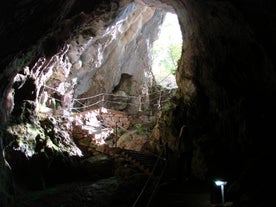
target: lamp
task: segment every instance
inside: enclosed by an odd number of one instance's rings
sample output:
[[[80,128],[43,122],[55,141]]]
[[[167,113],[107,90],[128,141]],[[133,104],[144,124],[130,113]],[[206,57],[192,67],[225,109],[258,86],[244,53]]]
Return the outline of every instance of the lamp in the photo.
[[[222,204],[224,204],[224,186],[228,183],[225,181],[218,180],[216,181],[215,182],[216,185],[221,187],[221,194],[222,200]]]

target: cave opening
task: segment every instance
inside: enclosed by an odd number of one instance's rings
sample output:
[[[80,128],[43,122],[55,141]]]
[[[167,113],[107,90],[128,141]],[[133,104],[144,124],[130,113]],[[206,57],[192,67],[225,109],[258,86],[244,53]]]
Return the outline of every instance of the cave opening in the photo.
[[[61,29],[52,32],[41,40],[41,51],[31,51],[18,58],[25,60],[16,64],[24,71],[19,71],[14,79],[20,83],[12,83],[6,94],[12,94],[24,96],[15,84],[24,85],[29,78],[35,79],[34,85],[35,89],[34,93],[35,97],[33,101],[34,115],[38,115],[40,121],[49,120],[50,125],[56,119],[69,119],[69,122],[81,123],[88,133],[96,133],[101,127],[99,121],[96,117],[105,107],[132,114],[143,113],[139,120],[152,129],[157,120],[156,115],[163,106],[166,111],[171,107],[169,101],[174,94],[171,89],[177,89],[173,73],[175,73],[177,60],[180,56],[181,34],[170,37],[163,36],[172,28],[172,22],[166,23],[167,19],[172,19],[179,27],[176,15],[166,11],[171,9],[161,9],[157,7],[152,7],[138,3],[132,3],[124,5],[120,11],[109,11],[113,19],[106,19],[105,15],[99,14],[99,19],[90,19],[89,15],[83,12],[61,23]],[[108,125],[114,129],[99,135],[95,135],[93,142],[102,145],[107,143],[102,140],[107,139],[110,134],[118,134],[117,129],[123,131],[131,125],[141,132],[140,123],[132,123],[128,120],[124,122],[113,120]],[[16,99],[11,99],[11,105],[8,111],[17,110],[21,112],[22,103]],[[159,32],[159,27],[163,23],[167,28],[161,30],[160,39],[153,44]],[[86,118],[77,120],[69,116],[77,117],[78,113]],[[67,39],[63,47],[56,45],[64,40],[62,38]],[[71,30],[71,38],[62,35]],[[151,66],[152,52],[156,58]],[[158,81],[161,87],[155,85],[154,78]],[[76,151],[71,155],[80,155],[80,151]],[[176,50],[168,54],[168,50],[172,48]],[[91,112],[92,109],[99,109],[97,113]],[[154,73],[152,69],[153,65],[157,66]],[[111,8],[116,10],[116,6],[112,4]],[[52,46],[56,51],[48,50]],[[175,51],[177,57],[171,57]],[[114,138],[111,143],[114,147]],[[106,25],[101,23],[107,21]],[[169,39],[173,40],[168,44]],[[52,57],[47,57],[51,53]],[[161,52],[165,50],[166,54]]]
[[[102,147],[105,145],[112,147],[120,147],[134,149],[140,151],[148,141],[143,140],[138,142],[129,134],[130,138],[125,135],[119,140],[121,135],[134,128],[138,134],[151,135],[154,126],[157,122],[157,116],[162,110],[169,110],[171,106],[170,99],[174,96],[177,86],[175,76],[182,50],[182,35],[177,16],[173,8],[164,9],[139,4],[130,4],[115,18],[115,22],[107,27],[103,34],[104,38],[102,43],[108,45],[110,40],[109,37],[111,34],[111,41],[115,41],[121,47],[111,48],[114,52],[110,51],[108,53],[96,43],[90,46],[93,50],[88,49],[92,54],[97,52],[101,62],[99,62],[93,67],[94,73],[84,72],[80,77],[78,71],[74,73],[74,79],[84,79],[85,81],[78,80],[75,89],[72,106],[73,113],[78,113],[85,114],[87,120],[82,123],[88,122],[95,126],[87,126],[87,128],[93,128],[102,132],[94,135],[93,139],[98,147]],[[135,116],[139,116],[140,122],[129,120],[125,122],[116,120],[107,115],[106,119],[112,119],[111,121],[101,120],[104,125],[110,126],[112,130],[101,131],[99,120],[95,117],[102,113],[109,113],[109,109],[111,109]],[[108,87],[110,74],[114,73],[109,69],[116,70],[121,70],[121,73],[115,77],[113,84]],[[85,67],[82,56],[90,56],[85,51],[75,63],[79,67]],[[95,76],[91,82],[87,84],[87,78],[94,75]],[[94,109],[100,109],[95,113],[90,113],[91,109],[90,105]],[[94,64],[97,60],[94,55],[90,57]],[[82,45],[80,40],[72,44]],[[93,43],[93,38],[89,38],[88,41]],[[89,31],[85,30],[85,35],[89,34]],[[110,116],[116,116],[119,114],[114,113]],[[112,133],[115,138],[109,138]],[[100,82],[97,73],[99,73],[101,81]],[[82,35],[82,29],[79,33]],[[125,115],[122,115],[126,120]]]
[[[155,77],[156,82],[160,85],[167,88],[177,88],[175,77],[175,73],[177,69],[179,60],[181,55],[183,41],[182,40],[182,34],[178,20],[177,14],[168,12],[165,16],[162,24],[160,27],[160,31],[157,39],[153,45],[153,59],[152,70]]]
[[[8,121],[5,131],[8,155],[4,158],[13,169],[12,174],[17,178],[18,188],[26,188],[22,194],[51,187],[66,182],[71,179],[80,179],[83,173],[89,179],[105,178],[113,176],[123,178],[126,169],[128,177],[140,172],[144,173],[142,180],[149,175],[155,162],[160,159],[159,154],[164,152],[158,136],[154,139],[151,134],[157,122],[160,112],[171,108],[169,100],[173,96],[171,82],[169,89],[155,85],[151,62],[152,58],[153,45],[166,12],[161,9],[140,4],[129,3],[116,10],[118,5],[106,6],[101,7],[101,12],[96,14],[87,14],[83,12],[62,21],[59,29],[52,31],[40,40],[37,47],[30,48],[28,53],[23,52],[13,64],[16,69],[11,82],[4,91],[10,96],[4,112]],[[145,164],[135,162],[145,154]],[[114,156],[121,156],[125,161],[114,161]],[[131,161],[127,156],[138,156],[137,160]],[[164,160],[160,160],[159,167],[164,167]],[[150,160],[150,165],[146,164],[146,159]]]

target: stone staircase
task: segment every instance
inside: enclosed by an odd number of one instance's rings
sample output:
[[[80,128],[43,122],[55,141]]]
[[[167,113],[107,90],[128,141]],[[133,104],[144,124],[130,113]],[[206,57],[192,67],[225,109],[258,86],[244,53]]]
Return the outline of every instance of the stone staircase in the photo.
[[[99,109],[90,110],[76,114],[70,116],[70,120],[73,124],[72,134],[75,141],[80,148],[87,153],[87,152],[92,150],[95,146],[104,145],[108,139],[112,139],[112,135],[114,135],[117,128],[122,128],[126,129],[130,126],[130,122],[127,114],[123,112],[111,110],[101,108]]]
[[[115,129],[122,129],[126,130],[130,127],[135,125],[137,123],[141,123],[141,122],[145,123],[150,122],[150,117],[146,115],[130,115],[125,112],[112,110],[111,109],[99,108],[101,109],[96,109],[78,113],[70,116],[70,120],[73,124],[73,136],[80,139],[87,136],[92,135],[100,134],[104,131],[109,131],[106,129],[110,129],[110,133],[113,133]],[[103,139],[107,137],[104,135]],[[95,140],[97,142],[101,140]],[[90,136],[91,138],[94,136]]]
[[[158,155],[148,152],[146,153],[134,150],[120,148],[115,145],[117,147],[110,147],[110,145],[104,143],[110,138],[111,134],[116,134],[115,130],[118,128],[124,129],[128,129],[138,123],[145,123],[149,122],[150,118],[144,115],[136,116],[138,115],[129,115],[125,112],[110,110],[92,110],[73,115],[72,119],[74,128],[73,129],[73,134],[76,140],[77,145],[81,148],[82,151],[86,151],[88,156],[90,156],[96,153],[101,153],[113,158],[115,162],[119,164],[116,168],[114,172],[115,175],[125,179],[131,178],[133,171],[143,173],[148,179],[146,187],[143,191],[142,195],[137,202],[136,207],[143,206],[146,204],[155,190],[159,183],[167,164],[165,159]],[[102,150],[95,149],[95,145],[102,145]]]
[[[142,119],[147,119],[144,117],[140,118],[136,116],[131,116],[124,112],[107,109],[98,109],[94,110],[91,110],[72,115],[69,120],[73,123],[73,129],[72,133],[76,143],[84,153],[89,156],[90,155],[101,153],[107,154],[114,158],[118,158],[123,159],[127,162],[134,166],[145,174],[150,175],[150,174],[155,163],[159,158],[158,156],[151,154],[147,153],[147,154],[133,150],[122,149],[117,147],[109,147],[105,142],[113,138],[109,138],[115,135],[115,128],[120,128],[127,129],[132,125],[136,124],[135,123],[143,121]],[[100,149],[96,147],[100,145],[103,147]]]
[[[165,160],[158,156],[153,154],[136,151],[132,150],[124,149],[116,147],[109,147],[106,145],[103,152],[104,153],[116,159],[124,159],[124,161],[132,165],[138,169],[142,172],[147,175],[151,175],[153,173],[155,165],[156,165],[156,170],[157,172],[164,167],[165,163]]]
[[[120,154],[121,156],[122,157],[123,157],[146,174],[150,175],[152,173],[154,165],[158,161],[159,157],[155,155],[142,153],[137,151],[123,149]],[[162,162],[164,161],[163,159]]]

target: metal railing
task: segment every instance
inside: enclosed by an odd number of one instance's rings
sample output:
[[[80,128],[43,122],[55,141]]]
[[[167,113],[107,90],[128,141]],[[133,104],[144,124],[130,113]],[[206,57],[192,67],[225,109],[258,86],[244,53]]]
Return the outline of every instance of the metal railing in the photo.
[[[92,109],[96,109],[104,107],[111,109],[117,105],[123,104],[129,107],[136,107],[138,111],[146,111],[153,108],[160,110],[169,100],[171,96],[172,98],[172,93],[173,89],[169,90],[162,90],[156,91],[152,93],[135,96],[121,95],[112,94],[108,93],[102,93],[87,97],[79,98],[70,98],[69,103],[65,103],[64,97],[66,94],[63,95],[56,89],[46,85],[44,85],[44,88],[53,91],[57,94],[59,94],[60,98],[57,98],[49,95],[47,96],[55,101],[55,102],[61,104],[62,108],[66,108],[65,105],[70,106],[67,108],[69,112],[73,111],[78,112],[87,111]]]
[[[110,108],[115,105],[124,104],[128,106],[137,107],[137,111],[147,110],[148,106],[153,106],[154,108],[161,109],[163,105],[167,103],[172,95],[170,95],[170,92],[159,91],[147,95],[131,96],[124,96],[106,93],[103,93],[88,97],[83,98],[73,99],[72,104],[73,108],[72,106],[71,110],[81,111],[82,110],[90,110],[90,109],[103,107]],[[108,106],[106,105],[111,104]],[[88,102],[89,104],[86,103]]]
[[[164,146],[159,155],[149,176],[140,192],[137,197],[132,206],[133,207],[137,207],[139,202],[141,202],[143,196],[146,192],[146,189],[150,187],[153,187],[153,189],[148,199],[145,200],[147,200],[146,205],[142,205],[148,207],[149,207],[156,192],[158,188],[160,182],[167,168],[167,163],[166,156],[163,155],[167,153],[167,150],[165,146]],[[160,161],[164,160],[164,165],[162,169],[160,174],[156,177],[155,172]],[[157,182],[150,186],[150,181],[154,179],[152,178],[156,178],[157,177]]]

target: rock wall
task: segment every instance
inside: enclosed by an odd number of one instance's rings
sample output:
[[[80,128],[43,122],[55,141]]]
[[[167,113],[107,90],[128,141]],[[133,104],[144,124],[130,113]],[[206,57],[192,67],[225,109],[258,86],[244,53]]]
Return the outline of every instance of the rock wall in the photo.
[[[127,95],[137,95],[143,93],[147,96],[147,92],[154,84],[153,77],[151,71],[152,44],[156,37],[159,30],[159,25],[163,22],[164,11],[129,1],[108,2],[98,2],[89,9],[84,6],[88,6],[86,0],[78,4],[73,1],[69,1],[68,3],[63,5],[64,11],[57,8],[53,8],[53,17],[44,21],[54,21],[50,27],[57,29],[45,31],[45,35],[28,36],[29,41],[37,39],[37,42],[29,43],[30,47],[18,48],[15,60],[2,58],[3,65],[10,63],[6,65],[0,78],[7,87],[2,87],[3,99],[1,112],[3,121],[8,120],[9,105],[14,105],[12,98],[8,98],[12,93],[12,83],[5,84],[8,76],[14,77],[18,72],[23,73],[27,72],[36,80],[36,97],[38,101],[44,93],[48,98],[45,102],[47,107],[53,107],[52,101],[64,108],[71,104],[73,98],[80,97],[89,97],[101,93],[115,93],[122,92]],[[32,6],[29,4],[13,3],[24,10]],[[37,31],[41,27],[45,26],[42,21],[41,25],[37,25]],[[129,77],[127,82],[121,82],[125,77]],[[83,104],[90,104],[91,100],[86,100]],[[28,19],[22,14],[27,25]],[[7,27],[7,32],[13,29]],[[7,98],[10,103],[8,105]]]
[[[156,37],[159,30],[159,26],[162,22],[164,13],[154,8],[147,7],[132,3],[126,7],[110,26],[106,28],[97,28],[93,27],[96,31],[100,31],[104,30],[104,32],[98,34],[89,41],[90,46],[81,53],[77,51],[88,41],[80,34],[73,43],[74,46],[69,50],[69,56],[73,63],[74,69],[70,77],[77,78],[78,83],[75,90],[75,97],[89,97],[101,93],[123,93],[127,96],[137,96],[146,91],[153,86],[153,77],[151,71],[152,44]],[[86,33],[92,25],[89,25],[81,29]],[[129,78],[127,81],[125,77]],[[109,80],[108,82],[104,80]]]
[[[276,5],[271,1],[208,1],[178,1],[177,6],[174,7],[178,15],[184,36],[183,51],[176,77],[179,88],[174,109],[164,114],[159,128],[164,129],[161,134],[170,144],[171,149],[178,150],[179,142],[177,142],[181,129],[184,125],[188,126],[182,136],[184,140],[192,139],[193,153],[192,168],[193,176],[204,179],[224,178],[232,181],[230,197],[238,203],[243,203],[242,198],[236,194],[250,196],[248,203],[259,205],[269,205],[274,202],[270,199],[266,200],[266,195],[270,194],[263,183],[261,177],[268,177],[274,181],[274,175],[275,171],[271,169],[271,163],[275,162],[273,150],[273,145],[270,134],[275,134],[272,122],[276,114],[275,102],[272,98],[276,91],[275,60],[271,47],[275,40],[269,37],[276,32],[271,30],[271,21],[275,21],[273,14]],[[252,194],[262,197],[261,201],[255,198]],[[257,186],[263,186],[258,189],[251,190]]]
[[[246,18],[230,2],[211,2],[213,1],[202,4],[195,2],[187,5],[192,6],[195,14],[189,16],[193,23],[192,27],[187,23],[181,21],[182,27],[193,29],[192,35],[186,37],[183,50],[184,50],[179,69],[176,76],[180,90],[179,91],[184,107],[187,107],[186,102],[190,105],[189,109],[182,113],[187,123],[197,132],[193,135],[199,138],[200,142],[208,136],[207,143],[211,140],[218,143],[217,146],[213,146],[216,152],[212,155],[208,153],[204,156],[211,159],[214,170],[219,170],[214,166],[220,166],[225,169],[230,165],[243,165],[245,161],[240,159],[248,154],[253,153],[258,149],[260,138],[262,137],[262,143],[269,143],[269,139],[263,138],[269,136],[267,133],[272,129],[270,124],[271,114],[275,113],[274,107],[272,107],[271,96],[276,90],[275,72],[273,64],[274,60],[270,59],[264,46],[260,44],[261,40],[251,31],[256,29],[248,24]],[[178,132],[182,124],[176,121]],[[216,157],[218,152],[221,157]],[[270,78],[266,75],[270,74]]]

